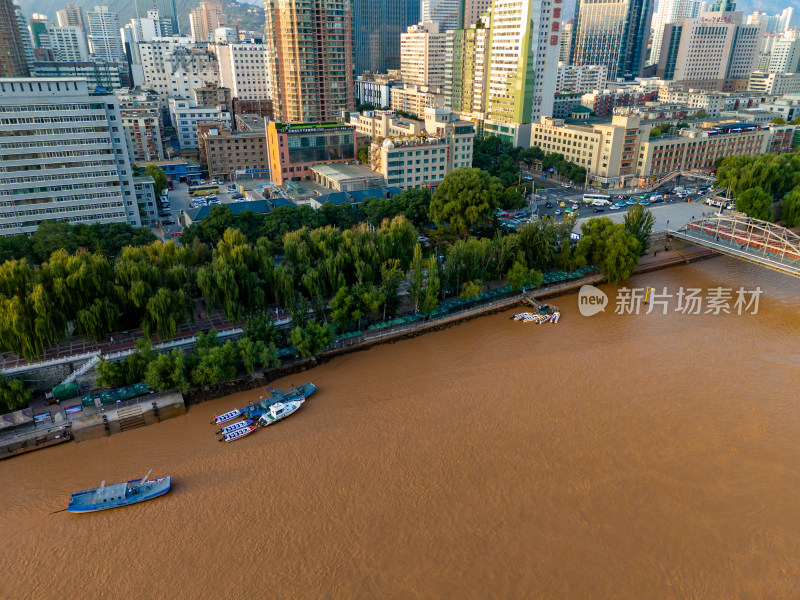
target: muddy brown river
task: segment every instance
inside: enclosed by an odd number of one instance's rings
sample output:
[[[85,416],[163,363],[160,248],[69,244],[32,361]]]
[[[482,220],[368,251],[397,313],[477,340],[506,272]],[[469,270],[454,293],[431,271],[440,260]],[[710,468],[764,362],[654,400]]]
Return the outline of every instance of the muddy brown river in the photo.
[[[103,439],[59,446],[0,462],[1,598],[373,598],[377,599],[798,598],[800,593],[800,281],[732,260],[721,258],[633,278],[633,287],[762,288],[758,314],[614,314],[614,289],[606,313],[581,317],[576,294],[553,300],[563,311],[559,325],[511,322],[512,312],[485,317],[439,332],[341,357],[308,372],[273,382],[278,388],[313,380],[319,390],[290,419],[231,444],[217,443],[210,417],[259,397],[258,390],[191,407],[186,416]],[[90,514],[49,513],[65,508],[70,492],[145,475],[152,467],[154,475],[173,475],[173,490],[164,497],[136,506]]]

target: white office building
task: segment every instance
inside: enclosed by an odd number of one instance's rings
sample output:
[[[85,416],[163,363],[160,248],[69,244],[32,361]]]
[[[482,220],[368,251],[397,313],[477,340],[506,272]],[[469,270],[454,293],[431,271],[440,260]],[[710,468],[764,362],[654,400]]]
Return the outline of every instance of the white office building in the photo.
[[[95,57],[110,61],[125,60],[125,55],[120,30],[119,17],[117,13],[113,13],[105,6],[95,6],[95,10],[87,12],[89,30],[88,35],[89,50]]]
[[[460,0],[422,0],[421,5],[421,18],[422,22],[436,22],[439,26],[439,30],[443,33],[449,30],[454,30],[459,28],[459,6]]]
[[[119,106],[114,95],[91,95],[85,81],[77,78],[6,78],[0,80],[0,165],[0,235],[34,232],[43,221],[54,220],[85,224],[117,222],[140,226],[140,221],[127,146],[121,122]]]
[[[180,98],[171,98],[169,102],[169,110],[173,126],[178,135],[181,150],[198,149],[197,127],[197,122],[211,121],[224,122],[228,128],[231,122],[231,114],[224,106],[212,107],[196,107],[193,102]]]
[[[424,22],[417,25],[408,26],[406,33],[401,34],[401,74],[403,82],[410,85],[440,87],[445,84],[445,56],[447,35],[439,32],[439,25],[435,22]]]
[[[270,91],[267,67],[267,49],[263,44],[255,43],[243,43],[239,44],[220,44],[210,48],[216,53],[219,72],[219,86],[230,88],[232,97],[242,100],[265,100],[270,98]]]
[[[53,53],[55,62],[85,62],[90,60],[90,53],[85,33],[81,27],[75,26],[58,26],[48,23],[47,27],[47,31],[49,46]]]
[[[651,65],[658,64],[664,32],[665,25],[680,23],[683,18],[696,18],[700,13],[702,2],[699,0],[659,0],[658,9],[654,14],[652,21],[653,37],[648,64]]]

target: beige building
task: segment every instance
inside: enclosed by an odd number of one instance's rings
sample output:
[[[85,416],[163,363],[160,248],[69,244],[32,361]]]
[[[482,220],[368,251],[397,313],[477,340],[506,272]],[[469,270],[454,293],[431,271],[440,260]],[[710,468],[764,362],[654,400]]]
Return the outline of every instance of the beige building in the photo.
[[[414,136],[392,136],[373,141],[370,147],[370,167],[384,176],[388,185],[406,189],[438,185],[450,171],[457,168],[471,166],[475,123],[460,120],[458,116],[446,109],[430,109],[425,110],[426,122],[426,131]]]
[[[225,25],[226,21],[223,12],[220,0],[211,0],[202,2],[199,7],[190,11],[190,22],[191,36],[195,42],[208,42],[216,29]]]
[[[228,112],[232,112],[232,96],[229,88],[219,86],[215,83],[211,83],[192,89],[192,95],[196,106],[225,106]]]
[[[763,35],[763,24],[744,25],[742,12],[710,12],[701,14],[699,19],[682,21],[680,40],[674,64],[674,73],[672,77],[673,81],[720,81],[740,79],[748,79],[751,73],[756,68]]]
[[[384,176],[365,165],[340,163],[333,164],[322,164],[311,167],[312,180],[316,183],[332,190],[347,192],[386,187],[387,183]]]
[[[748,91],[768,95],[775,95],[796,94],[800,93],[800,73],[780,73],[760,71],[754,71],[751,75],[748,84]]]
[[[390,92],[390,108],[396,111],[401,111],[415,115],[420,116],[424,114],[426,108],[440,108],[444,106],[444,96],[439,88],[432,88],[425,86],[406,85],[401,88],[392,88]]]
[[[262,174],[266,176],[269,171],[266,136],[264,131],[258,132],[234,132],[230,128],[212,127],[200,134],[207,164],[209,177],[222,177],[230,180],[237,174],[245,175]]]
[[[381,138],[391,136],[414,135],[421,133],[424,128],[424,122],[416,120],[398,117],[395,111],[365,111],[361,114],[353,113],[349,115],[349,123],[355,125],[357,133],[371,139]]]
[[[710,122],[695,128],[685,129],[674,135],[650,138],[650,130],[656,123],[644,121],[639,116],[615,115],[610,124],[587,126],[565,125],[563,119],[542,118],[541,123],[533,125],[531,146],[537,146],[547,153],[560,153],[568,160],[586,168],[589,175],[588,182],[595,187],[607,189],[644,185],[675,170],[712,169],[720,158],[732,155],[752,155],[770,152],[785,152],[790,150],[795,126],[761,126],[738,123]]]
[[[120,104],[120,111],[131,160],[138,163],[144,163],[164,159],[164,147],[162,139],[160,104],[158,94],[151,90],[146,90],[122,88],[114,92]]]
[[[447,35],[439,32],[439,25],[435,22],[425,22],[417,25],[408,26],[406,33],[401,33],[401,73],[403,82],[409,85],[439,87],[445,86],[445,51]]]
[[[253,43],[244,43],[240,44],[217,44],[212,47],[218,58],[220,85],[229,88],[233,97],[243,100],[264,100],[270,97],[269,83],[267,75],[267,61],[266,48],[263,44]]]

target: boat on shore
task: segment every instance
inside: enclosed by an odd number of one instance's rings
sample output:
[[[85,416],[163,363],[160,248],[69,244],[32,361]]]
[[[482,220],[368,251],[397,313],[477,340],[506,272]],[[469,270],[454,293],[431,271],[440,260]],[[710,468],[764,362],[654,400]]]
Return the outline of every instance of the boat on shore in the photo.
[[[67,510],[73,513],[93,512],[130,505],[152,499],[167,493],[171,487],[171,475],[154,479],[148,479],[150,472],[143,478],[106,486],[104,480],[99,487],[74,493],[71,495]]]
[[[287,402],[280,402],[275,404],[270,407],[270,410],[261,416],[258,421],[259,425],[266,427],[275,423],[289,416],[298,410],[305,400],[304,396]]]

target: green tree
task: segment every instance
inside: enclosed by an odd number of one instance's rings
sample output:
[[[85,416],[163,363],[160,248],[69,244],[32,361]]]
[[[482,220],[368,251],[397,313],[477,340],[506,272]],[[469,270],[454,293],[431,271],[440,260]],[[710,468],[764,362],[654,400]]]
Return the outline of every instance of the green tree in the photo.
[[[0,414],[12,412],[26,407],[29,403],[32,397],[33,391],[20,379],[8,379],[0,373]]]
[[[470,281],[463,283],[462,290],[459,296],[462,300],[468,300],[472,298],[476,297],[480,295],[482,291],[483,284],[480,280]]]
[[[295,327],[290,334],[290,342],[298,351],[303,358],[307,358],[316,354],[322,350],[332,339],[332,333],[329,326],[325,324],[321,324],[315,321],[309,321],[305,327]]]
[[[243,329],[244,335],[255,342],[263,342],[266,344],[276,344],[280,336],[274,325],[271,314],[265,310],[260,310],[249,314]]]
[[[778,125],[784,125],[787,123],[786,120],[780,117],[776,117],[771,120],[771,123]]]
[[[155,194],[159,198],[168,185],[168,180],[165,171],[153,163],[148,163],[145,168],[145,174],[151,177],[154,181]]]
[[[370,147],[369,145],[365,145],[358,148],[357,153],[357,159],[364,164],[369,164],[369,159]]]
[[[228,340],[224,345],[200,350],[197,357],[197,362],[191,374],[192,381],[197,385],[206,386],[232,380],[236,374],[236,363],[238,356],[236,347],[232,341]]]
[[[258,343],[246,337],[238,339],[237,347],[238,352],[246,372],[252,375],[256,370],[259,359],[260,351],[259,353]]]
[[[695,114],[694,117],[697,119],[703,119],[708,117],[708,113],[703,109],[699,109]]]
[[[528,269],[525,265],[518,261],[516,261],[506,274],[506,279],[508,283],[514,291],[518,291],[527,286],[535,287],[541,284],[543,277],[542,273],[532,269]]]
[[[781,210],[781,217],[783,222],[786,227],[797,227],[800,223],[800,186],[785,195]]]
[[[467,237],[469,230],[475,225],[489,221],[498,207],[503,191],[498,179],[479,169],[463,167],[449,172],[434,194],[430,206],[430,216],[439,227],[447,225],[463,237]]]
[[[400,305],[400,300],[398,291],[400,285],[405,278],[405,274],[401,266],[399,259],[391,259],[384,262],[381,267],[381,275],[380,296],[382,300],[383,312],[383,319],[385,322],[387,314],[395,314]]]
[[[774,216],[771,207],[773,198],[770,194],[764,191],[761,187],[757,186],[746,190],[739,195],[736,201],[736,209],[744,213],[753,218],[769,221],[773,220]]]
[[[157,355],[148,365],[145,372],[144,381],[153,389],[160,392],[176,389],[180,390],[184,394],[188,392],[190,388],[190,384],[186,375],[185,356],[183,350],[177,349],[173,349],[171,352]]]
[[[609,237],[606,242],[604,255],[599,265],[609,283],[616,284],[631,276],[637,265],[640,254],[640,245],[636,237],[621,228],[617,228]]]
[[[98,386],[108,388],[115,388],[125,385],[124,372],[121,364],[116,362],[107,361],[103,359],[96,365],[95,369],[98,375],[96,382]]]
[[[626,231],[635,236],[639,242],[641,255],[644,256],[647,252],[649,248],[651,231],[655,221],[655,217],[650,210],[639,204],[637,204],[628,208],[624,218],[624,226]]]
[[[527,204],[527,202],[524,195],[520,193],[516,187],[512,187],[505,191],[502,197],[501,202],[502,208],[509,210],[524,208]]]

